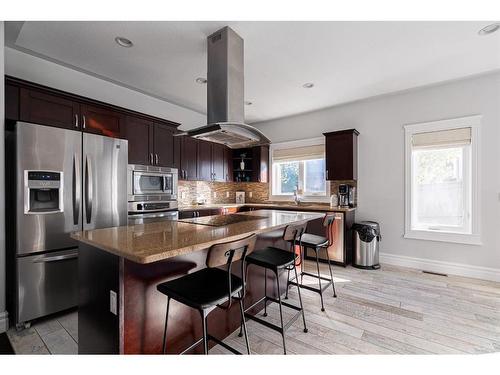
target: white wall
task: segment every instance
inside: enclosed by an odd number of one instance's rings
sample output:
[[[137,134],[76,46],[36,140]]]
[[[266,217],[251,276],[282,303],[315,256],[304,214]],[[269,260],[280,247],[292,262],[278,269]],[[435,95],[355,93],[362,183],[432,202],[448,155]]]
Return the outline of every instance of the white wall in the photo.
[[[358,179],[359,207],[356,214],[357,220],[374,220],[380,223],[383,236],[381,251],[387,255],[383,259],[395,261],[401,256],[419,259],[404,259],[408,265],[424,265],[428,268],[451,270],[450,273],[460,273],[480,277],[488,273],[491,278],[500,278],[500,72],[486,75],[352,103],[278,120],[254,124],[274,142],[308,138],[319,136],[323,132],[352,128],[359,130],[359,175]],[[482,140],[481,149],[480,189],[482,237],[483,246],[476,246],[407,239],[403,239],[404,227],[404,124],[460,117],[474,114],[483,114],[480,131]],[[459,263],[454,265],[440,262]]]
[[[25,53],[5,46],[5,74],[69,92],[133,110],[173,121],[181,123],[180,129],[188,129],[206,124],[206,116],[202,114],[130,89],[90,75]]]
[[[0,77],[3,77],[0,81],[0,333],[4,332],[7,328],[6,298],[5,291],[5,220],[5,209],[4,205],[5,201],[4,196],[5,191],[4,168],[4,117],[4,82],[3,78],[4,74],[4,22],[0,20]]]

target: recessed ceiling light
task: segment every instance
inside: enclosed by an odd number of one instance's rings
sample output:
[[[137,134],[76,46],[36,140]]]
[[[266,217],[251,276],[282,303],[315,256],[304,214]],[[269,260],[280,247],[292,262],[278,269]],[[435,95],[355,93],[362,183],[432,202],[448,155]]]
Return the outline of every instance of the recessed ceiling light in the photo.
[[[303,83],[303,88],[309,88],[307,89],[312,88],[314,87],[314,83],[309,82],[304,84]]]
[[[497,31],[499,28],[500,30],[500,23],[493,23],[479,30],[478,34],[481,35],[487,35]]]
[[[254,103],[250,101],[245,101],[244,104],[248,106],[252,105]]]
[[[207,79],[200,77],[199,77],[195,79],[196,83],[201,84],[205,84],[207,83]]]
[[[129,48],[133,46],[133,42],[126,38],[125,37],[121,37],[117,36],[115,39],[115,42],[119,45],[126,48]]]

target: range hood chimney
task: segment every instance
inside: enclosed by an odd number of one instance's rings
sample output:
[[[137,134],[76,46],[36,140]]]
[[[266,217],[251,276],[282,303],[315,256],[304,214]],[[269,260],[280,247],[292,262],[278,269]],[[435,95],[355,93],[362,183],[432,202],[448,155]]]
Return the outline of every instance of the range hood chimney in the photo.
[[[242,148],[268,144],[271,142],[257,129],[245,123],[244,112],[244,41],[234,30],[226,26],[208,37],[207,42],[208,61],[207,80],[207,125],[189,131],[185,134],[196,138],[224,144],[231,148]]]

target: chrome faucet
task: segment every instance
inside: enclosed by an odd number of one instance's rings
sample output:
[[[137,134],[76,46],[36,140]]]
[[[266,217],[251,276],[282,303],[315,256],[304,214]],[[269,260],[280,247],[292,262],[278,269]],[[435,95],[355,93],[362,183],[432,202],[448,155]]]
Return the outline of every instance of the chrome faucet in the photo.
[[[297,185],[295,190],[294,191],[294,201],[296,205],[300,205],[300,203],[301,201],[298,193],[299,189],[298,185]]]

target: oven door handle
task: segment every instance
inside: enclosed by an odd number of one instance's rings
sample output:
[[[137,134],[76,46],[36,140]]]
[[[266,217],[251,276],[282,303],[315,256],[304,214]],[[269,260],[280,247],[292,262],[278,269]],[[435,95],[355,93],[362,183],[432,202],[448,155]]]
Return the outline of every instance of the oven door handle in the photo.
[[[72,253],[65,255],[61,255],[49,257],[43,257],[37,258],[32,262],[37,263],[43,263],[59,261],[64,260],[73,259],[78,258],[78,253]]]

